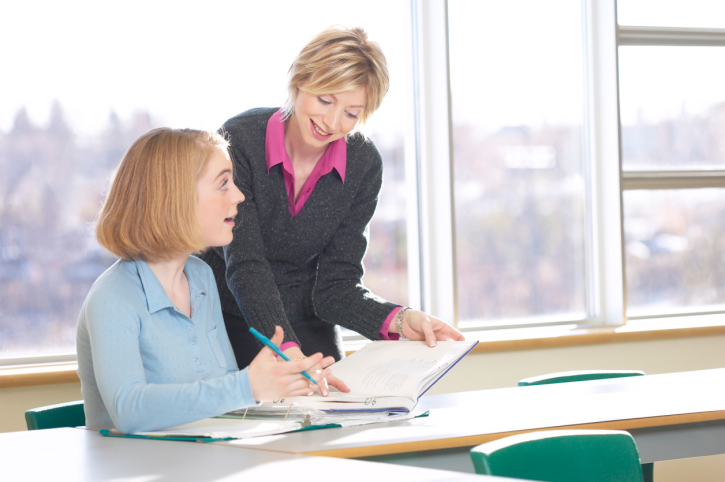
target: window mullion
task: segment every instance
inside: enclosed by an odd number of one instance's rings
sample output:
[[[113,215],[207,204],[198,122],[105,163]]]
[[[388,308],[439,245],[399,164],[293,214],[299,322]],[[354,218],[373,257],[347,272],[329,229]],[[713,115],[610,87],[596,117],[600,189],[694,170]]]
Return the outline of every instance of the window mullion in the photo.
[[[721,188],[725,187],[725,171],[721,170],[700,170],[696,171],[677,170],[673,171],[624,171],[622,175],[622,190],[649,189],[681,189],[704,188]]]
[[[417,161],[420,253],[420,267],[422,283],[422,306],[425,311],[452,323],[457,322],[455,296],[454,216],[453,211],[450,92],[448,56],[447,5],[446,0],[411,0],[414,36],[414,77],[416,85],[415,109],[416,113],[416,153]]]
[[[625,317],[625,295],[622,214],[622,199],[620,187],[621,164],[620,147],[618,76],[616,0],[583,0],[587,34],[586,76],[588,143],[590,163],[593,172],[589,184],[592,194],[592,211],[595,221],[592,225],[591,246],[594,261],[589,281],[599,285],[593,291],[594,300],[590,304],[590,316],[602,324],[613,325],[623,324]]]
[[[625,45],[650,46],[725,46],[725,29],[695,28],[657,27],[623,26],[618,26],[618,45]]]

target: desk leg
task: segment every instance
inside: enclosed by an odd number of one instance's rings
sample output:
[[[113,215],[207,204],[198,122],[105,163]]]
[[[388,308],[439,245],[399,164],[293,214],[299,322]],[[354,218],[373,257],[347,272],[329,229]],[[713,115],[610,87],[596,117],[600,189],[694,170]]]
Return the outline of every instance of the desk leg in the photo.
[[[654,478],[654,463],[647,463],[641,465],[642,470],[643,474],[643,482],[653,482]]]
[[[473,447],[460,447],[462,448],[443,449],[420,452],[375,456],[358,458],[362,460],[394,464],[459,472],[476,474],[470,456],[470,449]]]

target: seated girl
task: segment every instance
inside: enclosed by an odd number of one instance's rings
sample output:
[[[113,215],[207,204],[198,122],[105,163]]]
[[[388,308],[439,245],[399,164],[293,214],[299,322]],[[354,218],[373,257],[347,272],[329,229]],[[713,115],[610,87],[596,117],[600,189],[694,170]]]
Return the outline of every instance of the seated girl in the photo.
[[[301,375],[302,370],[313,375],[323,395],[327,395],[326,377],[334,360],[319,353],[297,361],[278,362],[270,348],[263,348],[246,368],[239,371],[223,321],[219,296],[213,273],[203,261],[192,255],[212,246],[223,246],[231,243],[237,207],[245,198],[233,181],[233,168],[228,152],[229,143],[216,133],[160,128],[147,133],[134,142],[122,160],[98,217],[96,232],[99,244],[121,258],[97,279],[89,293],[79,315],[77,334],[78,372],[88,428],[115,429],[125,433],[156,430],[184,424],[269,400],[311,394],[317,387]],[[282,329],[278,326],[272,341],[279,345],[283,339]]]

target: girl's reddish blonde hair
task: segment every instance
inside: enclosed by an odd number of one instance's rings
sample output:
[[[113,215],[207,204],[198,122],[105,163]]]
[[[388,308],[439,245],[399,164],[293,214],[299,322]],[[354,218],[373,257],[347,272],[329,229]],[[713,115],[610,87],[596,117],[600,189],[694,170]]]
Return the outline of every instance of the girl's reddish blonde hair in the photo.
[[[196,183],[209,159],[218,148],[227,152],[229,142],[216,133],[187,129],[158,128],[150,131],[138,138],[126,152],[112,181],[108,195],[98,215],[96,226],[96,236],[99,243],[115,255],[125,259],[139,259],[150,261],[169,258],[186,253],[203,251],[207,247],[204,242],[198,217]]]

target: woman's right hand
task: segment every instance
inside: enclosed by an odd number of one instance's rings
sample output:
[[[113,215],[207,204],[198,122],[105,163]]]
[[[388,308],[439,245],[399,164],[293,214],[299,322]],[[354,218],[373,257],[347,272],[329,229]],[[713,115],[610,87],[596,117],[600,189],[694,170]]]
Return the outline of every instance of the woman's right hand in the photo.
[[[288,397],[312,395],[318,387],[325,396],[328,390],[325,378],[331,376],[331,371],[328,367],[334,363],[334,357],[324,357],[320,352],[297,361],[278,363],[274,351],[265,346],[252,361],[249,366],[248,370],[253,396],[257,402],[283,399]],[[279,346],[284,336],[282,328],[277,325],[274,336],[270,339],[274,344]],[[302,375],[301,371],[306,371],[319,385],[315,385]]]

